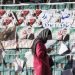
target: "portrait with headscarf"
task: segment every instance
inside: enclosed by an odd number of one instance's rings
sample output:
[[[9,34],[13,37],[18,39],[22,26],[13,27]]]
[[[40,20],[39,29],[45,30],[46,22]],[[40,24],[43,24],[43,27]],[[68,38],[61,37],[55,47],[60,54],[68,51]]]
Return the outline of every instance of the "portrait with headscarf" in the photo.
[[[51,40],[52,39],[52,35],[50,29],[46,28],[48,29],[43,29],[34,40],[32,47],[33,60],[34,74],[39,75],[51,75],[50,67],[49,60],[49,56],[47,54],[45,44],[47,41],[47,40]]]

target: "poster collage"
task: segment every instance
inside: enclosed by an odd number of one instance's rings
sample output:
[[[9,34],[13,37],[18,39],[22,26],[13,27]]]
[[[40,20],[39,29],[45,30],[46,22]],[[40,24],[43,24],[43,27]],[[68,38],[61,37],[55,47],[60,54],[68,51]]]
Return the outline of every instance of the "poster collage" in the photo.
[[[53,47],[53,51],[49,54],[52,55],[58,55],[56,56],[57,57],[53,56],[56,63],[56,67],[57,65],[57,64],[61,62],[63,60],[64,60],[61,64],[62,67],[63,65],[65,56],[60,56],[59,58],[59,55],[68,54],[74,54],[75,52],[75,10],[70,10],[66,8],[64,10],[52,9],[47,10],[35,9],[36,10],[32,9],[18,10],[8,10],[0,9],[0,41],[2,42],[4,49],[16,49],[17,47],[20,48],[31,48],[32,45],[34,40],[37,36],[43,29],[48,28],[51,30],[52,34],[52,40],[48,41],[47,47]]]
[[[19,45],[19,47],[24,46],[24,48],[27,41],[30,42],[29,40],[34,40],[36,37],[40,32],[42,30],[45,28],[49,28],[51,30],[52,34],[52,39],[55,40],[61,40],[62,36],[62,35],[66,34],[70,35],[69,36],[68,42],[69,41],[71,45],[70,46],[73,44],[74,44],[75,34],[74,36],[75,32],[75,10],[70,10],[66,9],[62,10],[55,9],[45,10],[38,9],[34,10],[31,9],[19,10],[14,11],[10,10],[6,10],[0,9],[0,36],[1,34],[0,39],[1,40],[5,49],[17,48],[16,47],[16,43],[18,39]],[[29,45],[28,47],[30,48]]]

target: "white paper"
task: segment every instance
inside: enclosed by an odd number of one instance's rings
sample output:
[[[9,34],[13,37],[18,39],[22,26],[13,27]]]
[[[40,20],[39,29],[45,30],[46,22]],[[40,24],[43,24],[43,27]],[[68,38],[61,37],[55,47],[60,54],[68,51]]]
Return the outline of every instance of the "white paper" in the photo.
[[[4,50],[2,53],[3,59],[5,55],[6,54]]]
[[[75,52],[75,46],[71,51],[72,53]]]
[[[66,46],[62,41],[59,49],[58,54],[62,54],[68,50],[67,46]]]
[[[47,48],[48,48],[56,42],[56,40],[48,40],[45,45],[46,47]]]
[[[33,56],[31,50],[31,49],[25,53],[25,58],[27,59],[26,63],[27,67],[33,67]]]

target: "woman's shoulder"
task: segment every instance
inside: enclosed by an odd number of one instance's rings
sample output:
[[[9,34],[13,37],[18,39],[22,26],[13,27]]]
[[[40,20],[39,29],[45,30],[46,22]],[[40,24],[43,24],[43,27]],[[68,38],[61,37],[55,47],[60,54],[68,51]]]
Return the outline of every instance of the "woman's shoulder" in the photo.
[[[37,46],[41,47],[45,46],[44,45],[40,39],[37,43]]]
[[[44,43],[40,40],[38,40],[37,44],[42,44]]]

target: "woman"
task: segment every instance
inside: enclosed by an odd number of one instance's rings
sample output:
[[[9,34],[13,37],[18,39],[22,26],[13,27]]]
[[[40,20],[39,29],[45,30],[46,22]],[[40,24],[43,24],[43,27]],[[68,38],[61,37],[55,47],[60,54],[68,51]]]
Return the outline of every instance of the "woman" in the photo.
[[[52,39],[51,31],[48,29],[44,29],[44,30],[40,32],[36,39],[34,41],[32,47],[32,53],[34,57],[33,60],[34,60],[33,64],[34,70],[34,75],[51,75],[50,67],[49,62],[49,57],[48,57],[46,49],[45,44],[47,41],[47,40]]]

